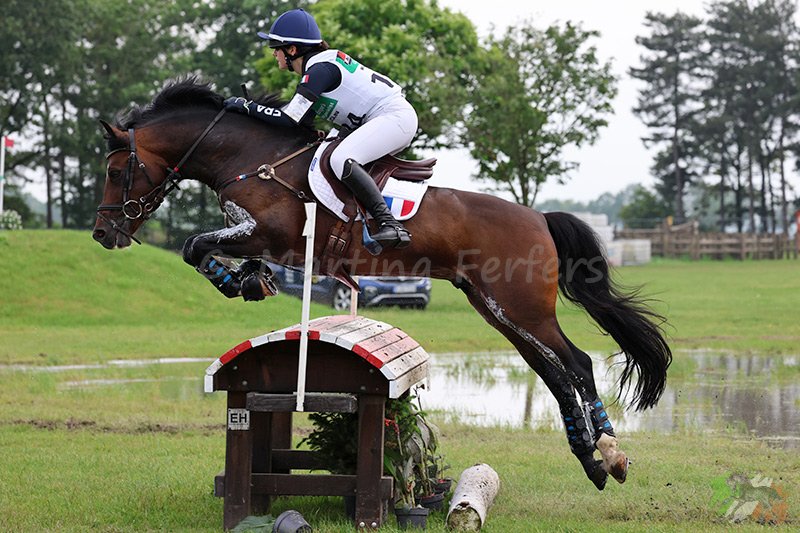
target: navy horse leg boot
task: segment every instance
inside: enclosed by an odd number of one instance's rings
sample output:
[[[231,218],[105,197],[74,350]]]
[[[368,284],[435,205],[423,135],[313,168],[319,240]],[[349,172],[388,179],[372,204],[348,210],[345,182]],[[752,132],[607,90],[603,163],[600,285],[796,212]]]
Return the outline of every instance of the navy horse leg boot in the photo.
[[[593,429],[589,418],[584,410],[575,400],[571,405],[562,407],[561,414],[563,419],[567,437],[572,453],[578,458],[587,476],[591,480],[598,490],[604,490],[607,479],[607,473],[603,468],[603,461],[594,459],[595,442]]]
[[[370,236],[383,246],[387,246],[399,249],[407,247],[411,242],[411,236],[401,223],[396,220],[389,209],[380,191],[371,176],[354,160],[348,159],[345,163],[343,176],[341,180],[353,193],[358,201],[376,221],[379,227],[378,231]]]

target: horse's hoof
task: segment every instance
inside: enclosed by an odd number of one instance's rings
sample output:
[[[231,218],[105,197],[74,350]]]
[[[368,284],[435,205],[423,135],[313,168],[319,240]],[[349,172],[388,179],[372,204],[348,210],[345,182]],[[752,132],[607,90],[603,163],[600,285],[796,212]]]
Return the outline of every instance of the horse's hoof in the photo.
[[[603,433],[597,441],[596,445],[603,458],[602,463],[604,470],[620,483],[624,483],[626,479],[629,464],[629,460],[624,452],[617,450],[618,442],[616,438]]]
[[[605,488],[607,480],[608,475],[602,466],[602,461],[596,461],[592,472],[588,474],[589,479],[593,482],[597,489],[601,491]]]
[[[267,295],[268,295],[262,282],[257,274],[251,274],[241,281],[241,295],[245,301],[259,301],[264,300]]]
[[[621,484],[625,482],[630,462],[623,452],[618,452],[618,456],[616,461],[608,467],[608,471],[614,479],[618,481]]]

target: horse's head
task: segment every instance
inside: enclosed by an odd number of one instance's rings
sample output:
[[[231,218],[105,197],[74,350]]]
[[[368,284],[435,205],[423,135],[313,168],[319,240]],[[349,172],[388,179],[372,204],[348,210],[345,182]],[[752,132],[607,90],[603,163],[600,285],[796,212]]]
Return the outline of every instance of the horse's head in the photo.
[[[133,128],[125,132],[101,120],[108,146],[107,165],[102,203],[97,210],[97,218],[92,237],[107,249],[128,247],[135,239],[134,234],[162,202],[169,182],[167,163],[162,157],[137,144],[136,134]]]
[[[107,249],[130,246],[136,231],[160,205],[166,196],[184,176],[190,177],[218,190],[216,179],[229,175],[237,176],[247,169],[251,172],[265,162],[260,158],[280,159],[279,153],[283,154],[307,143],[310,135],[306,129],[269,128],[242,115],[234,115],[215,128],[225,114],[222,97],[211,90],[208,84],[199,83],[194,77],[168,83],[146,107],[135,106],[113,126],[101,121],[107,143],[107,166],[102,204],[98,208],[93,237]],[[275,95],[268,95],[256,101],[268,106],[283,105]]]

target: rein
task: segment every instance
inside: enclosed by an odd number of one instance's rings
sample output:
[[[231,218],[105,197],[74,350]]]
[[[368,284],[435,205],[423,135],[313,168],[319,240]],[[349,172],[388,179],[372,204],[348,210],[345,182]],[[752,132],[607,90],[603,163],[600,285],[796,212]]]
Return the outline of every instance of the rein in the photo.
[[[128,221],[136,220],[141,218],[145,220],[159,207],[169,193],[178,187],[178,183],[183,179],[180,169],[193,154],[202,141],[227,112],[224,107],[199,136],[175,166],[167,169],[168,173],[163,182],[156,186],[147,171],[145,164],[139,159],[136,146],[134,128],[128,128],[129,147],[127,148],[130,152],[123,184],[123,198],[122,204],[102,204],[98,206],[97,211],[98,216],[118,232],[130,238],[137,243],[142,244],[131,233],[102,213],[102,211],[121,211]],[[141,170],[150,185],[154,189],[138,199],[130,199],[130,193],[133,188],[133,182],[137,166]],[[114,154],[127,149],[122,148],[111,151],[106,156],[106,160]]]

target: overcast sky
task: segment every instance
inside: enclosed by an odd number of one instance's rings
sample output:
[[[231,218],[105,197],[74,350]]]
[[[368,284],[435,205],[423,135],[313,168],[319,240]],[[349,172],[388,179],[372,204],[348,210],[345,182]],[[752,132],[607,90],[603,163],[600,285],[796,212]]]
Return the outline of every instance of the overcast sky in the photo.
[[[599,140],[592,146],[569,152],[570,159],[579,162],[580,166],[565,185],[546,184],[541,191],[537,201],[553,198],[589,201],[606,192],[618,192],[633,183],[651,184],[650,167],[652,156],[643,146],[640,139],[645,133],[645,128],[631,110],[636,103],[639,83],[626,74],[629,66],[639,66],[639,57],[643,50],[635,42],[635,36],[647,34],[643,24],[645,13],[651,11],[671,14],[678,11],[703,17],[705,1],[699,0],[613,0],[609,1],[589,0],[530,0],[524,3],[518,0],[439,0],[439,5],[464,14],[475,24],[481,37],[488,35],[493,24],[498,34],[510,25],[526,20],[532,20],[535,26],[542,29],[557,21],[581,22],[584,29],[600,31],[600,37],[593,40],[601,60],[611,61],[614,74],[619,78],[618,87],[619,93],[614,102],[614,115],[609,117],[609,126],[601,130]],[[469,177],[477,170],[467,151],[432,154],[440,158],[431,184],[468,190],[479,190],[480,185]]]

